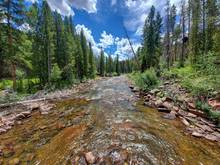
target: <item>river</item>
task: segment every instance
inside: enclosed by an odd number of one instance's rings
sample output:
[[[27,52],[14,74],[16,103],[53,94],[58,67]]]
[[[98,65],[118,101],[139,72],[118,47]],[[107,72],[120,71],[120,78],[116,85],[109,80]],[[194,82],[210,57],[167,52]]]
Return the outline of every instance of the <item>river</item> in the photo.
[[[15,125],[9,132],[0,135],[1,147],[3,154],[0,154],[0,164],[22,164],[51,165],[74,164],[86,164],[85,153],[93,153],[89,155],[95,158],[95,164],[103,164],[142,165],[146,164],[159,165],[173,164],[200,165],[216,165],[220,164],[220,146],[215,143],[187,135],[184,131],[184,126],[177,120],[167,120],[162,118],[160,113],[153,109],[144,106],[141,100],[136,98],[129,88],[128,80],[126,76],[120,76],[98,80],[87,89],[81,91],[69,98],[64,100],[57,100],[53,103],[57,106],[47,115],[41,115],[38,111],[34,111],[30,118],[26,119],[21,123]]]

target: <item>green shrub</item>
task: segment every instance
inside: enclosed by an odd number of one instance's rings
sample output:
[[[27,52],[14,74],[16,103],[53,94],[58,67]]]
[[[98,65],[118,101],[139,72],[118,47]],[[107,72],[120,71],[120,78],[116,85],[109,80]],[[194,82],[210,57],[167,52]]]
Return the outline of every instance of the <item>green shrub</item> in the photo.
[[[147,70],[143,73],[138,72],[134,73],[131,74],[131,78],[133,79],[135,83],[140,89],[148,91],[149,90],[153,88],[157,85],[158,85],[159,81],[158,76],[157,78],[156,73],[154,69],[151,69]]]
[[[52,69],[51,76],[51,81],[54,83],[61,80],[61,75],[62,73],[60,69],[57,64],[55,64]]]
[[[197,101],[196,104],[196,108],[201,110],[206,114],[208,118],[217,124],[220,124],[220,112],[218,111],[214,111],[210,105],[208,103],[200,101]]]

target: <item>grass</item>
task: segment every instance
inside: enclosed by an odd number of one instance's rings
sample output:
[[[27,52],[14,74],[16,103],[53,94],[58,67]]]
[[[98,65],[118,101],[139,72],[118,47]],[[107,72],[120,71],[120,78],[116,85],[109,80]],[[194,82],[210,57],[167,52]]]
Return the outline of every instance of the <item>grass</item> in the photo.
[[[203,72],[196,70],[197,69],[190,66],[185,66],[187,67],[179,68],[172,68],[168,71],[169,70],[164,71],[162,75],[166,78],[169,79],[178,79],[180,80],[180,84],[187,89],[195,96],[202,96],[206,97],[213,96],[211,95],[215,92],[213,91],[219,91],[220,89],[220,75],[216,74],[204,74]]]
[[[220,112],[218,111],[214,111],[212,108],[208,103],[197,100],[196,104],[196,108],[201,110],[206,114],[209,119],[213,121],[217,124],[219,125],[220,123]]]
[[[133,80],[133,81],[137,87],[138,86],[141,90],[145,91],[148,91],[154,88],[159,84],[159,80],[154,69],[150,69],[148,70],[147,70],[143,73],[138,72],[134,72],[128,76]]]

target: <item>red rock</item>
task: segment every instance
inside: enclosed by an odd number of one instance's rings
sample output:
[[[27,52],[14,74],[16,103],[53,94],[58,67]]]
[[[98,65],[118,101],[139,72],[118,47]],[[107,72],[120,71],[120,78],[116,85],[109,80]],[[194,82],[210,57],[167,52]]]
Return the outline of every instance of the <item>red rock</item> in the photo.
[[[214,109],[219,110],[220,110],[220,101],[216,100],[209,100],[208,102],[210,106],[212,106]]]
[[[92,152],[89,152],[85,154],[86,161],[91,164],[95,163],[96,159]]]
[[[186,103],[188,104],[189,108],[194,109],[196,109],[195,104],[191,102]]]

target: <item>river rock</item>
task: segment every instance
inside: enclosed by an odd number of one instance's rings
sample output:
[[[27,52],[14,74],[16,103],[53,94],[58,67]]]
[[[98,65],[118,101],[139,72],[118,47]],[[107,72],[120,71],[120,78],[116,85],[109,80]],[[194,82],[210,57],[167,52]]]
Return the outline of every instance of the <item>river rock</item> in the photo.
[[[172,104],[166,101],[166,102],[163,103],[163,106],[168,109],[171,110],[173,106],[172,105]]]
[[[19,165],[20,164],[20,160],[17,158],[15,158],[11,160],[8,162],[8,165]]]
[[[0,134],[5,133],[7,130],[3,128],[0,128]]]
[[[40,109],[40,104],[38,103],[32,103],[29,107],[30,110],[32,111]]]
[[[187,103],[189,108],[194,109],[196,109],[196,107],[194,103],[190,102]]]
[[[155,104],[156,107],[162,106],[163,103],[162,100],[161,101],[160,99],[156,101]]]
[[[91,164],[95,163],[96,159],[92,152],[89,152],[85,154],[86,161]]]
[[[202,134],[198,132],[193,131],[195,132],[192,133],[192,136],[197,137],[203,137],[203,134]]]
[[[20,120],[25,118],[25,115],[21,113],[19,115],[18,113],[15,117],[15,120]]]
[[[58,122],[56,125],[56,129],[60,130],[66,127],[64,123]]]
[[[186,126],[189,126],[190,124],[185,118],[181,118],[182,123]]]
[[[205,125],[203,125],[196,123],[195,125],[204,130],[204,131],[213,132],[213,131],[209,126]]]
[[[148,92],[153,95],[158,93],[159,92],[161,91],[158,89],[154,89]]]
[[[165,107],[159,107],[158,110],[159,112],[170,113],[172,111],[170,110]]]
[[[216,138],[216,136],[212,134],[209,134],[205,136],[206,139],[212,141],[218,141],[219,140],[217,136]]]
[[[31,111],[25,111],[21,113],[26,117],[30,117],[31,115]]]
[[[163,118],[170,120],[174,120],[176,117],[176,112],[172,111],[170,113],[163,116]]]

